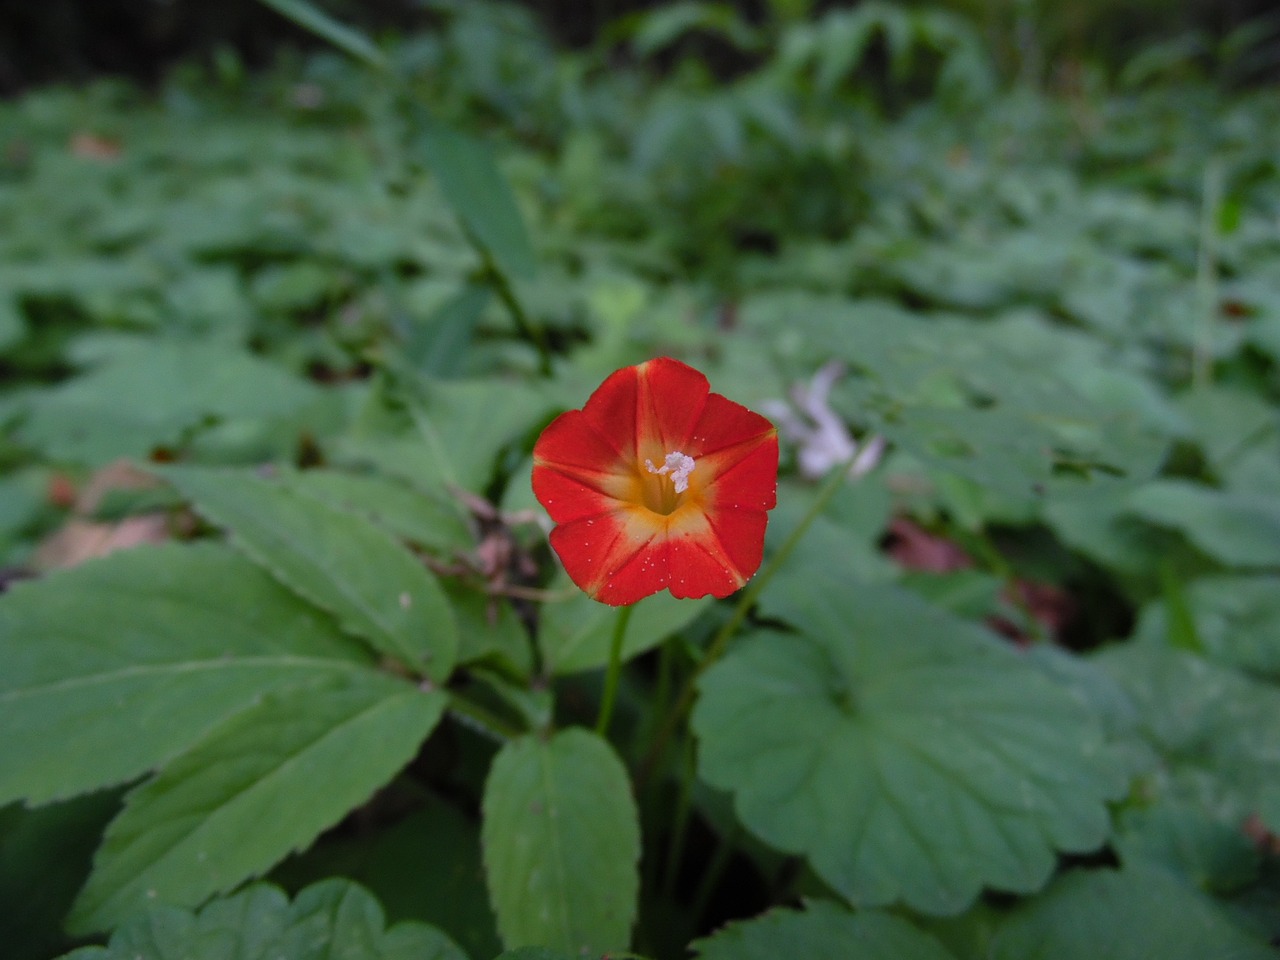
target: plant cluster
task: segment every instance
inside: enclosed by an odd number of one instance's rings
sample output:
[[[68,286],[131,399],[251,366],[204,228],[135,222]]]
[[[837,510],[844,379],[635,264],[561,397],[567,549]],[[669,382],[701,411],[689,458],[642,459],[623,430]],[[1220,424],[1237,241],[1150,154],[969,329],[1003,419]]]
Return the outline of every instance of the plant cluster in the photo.
[[[6,588],[0,608],[0,941],[14,959],[351,958],[771,957],[956,960],[1274,957],[1280,899],[1280,99],[1169,78],[1048,93],[999,79],[975,31],[954,15],[871,2],[760,30],[705,4],[676,4],[625,22],[592,49],[559,52],[522,8],[439,1],[440,30],[379,47],[300,0],[267,1],[340,48],[249,77],[234,62],[180,71],[154,97],[121,83],[34,91],[0,109],[0,551]],[[709,35],[748,54],[735,77],[716,77],[688,52]]]

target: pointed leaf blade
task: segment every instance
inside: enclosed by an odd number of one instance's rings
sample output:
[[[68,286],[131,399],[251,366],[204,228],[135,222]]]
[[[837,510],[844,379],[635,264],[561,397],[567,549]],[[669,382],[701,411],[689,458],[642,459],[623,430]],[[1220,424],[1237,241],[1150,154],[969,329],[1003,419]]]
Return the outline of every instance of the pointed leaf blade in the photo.
[[[266,696],[255,706],[236,715],[129,795],[125,808],[108,829],[89,879],[67,923],[81,932],[109,926],[154,901],[188,906],[264,871],[293,850],[306,845],[382,785],[413,756],[444,711],[444,693],[425,693],[404,682],[370,672],[343,682],[292,689]]]
[[[0,601],[0,724],[7,742],[0,754],[0,802],[19,798],[42,803],[129,780],[153,768],[271,689],[367,670],[373,663],[367,651],[339,631],[331,618],[294,596],[246,559],[220,545],[140,547],[29,583],[16,584]]]
[[[281,582],[316,605],[333,612],[345,628],[369,641],[374,648],[440,681],[446,678],[455,664],[458,643],[456,622],[442,587],[425,566],[383,530],[363,518],[243,472],[174,467],[164,474],[211,521],[232,531],[234,544]]]
[[[639,843],[638,815],[625,769],[604,739],[575,727],[546,740],[531,735],[509,742],[496,757],[485,788],[482,845],[489,889],[501,937],[508,948],[541,945],[579,956],[627,948],[637,908]]]

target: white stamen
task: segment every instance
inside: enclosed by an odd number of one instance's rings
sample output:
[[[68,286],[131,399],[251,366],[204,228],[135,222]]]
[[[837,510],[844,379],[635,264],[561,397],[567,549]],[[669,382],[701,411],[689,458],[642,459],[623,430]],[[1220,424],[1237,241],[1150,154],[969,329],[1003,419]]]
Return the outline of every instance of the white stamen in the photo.
[[[660,468],[654,466],[652,460],[646,459],[645,463],[647,470],[651,473],[659,475],[665,475],[669,473],[676,492],[681,493],[688,489],[688,478],[696,466],[695,459],[676,450],[667,454],[664,460],[664,465]]]

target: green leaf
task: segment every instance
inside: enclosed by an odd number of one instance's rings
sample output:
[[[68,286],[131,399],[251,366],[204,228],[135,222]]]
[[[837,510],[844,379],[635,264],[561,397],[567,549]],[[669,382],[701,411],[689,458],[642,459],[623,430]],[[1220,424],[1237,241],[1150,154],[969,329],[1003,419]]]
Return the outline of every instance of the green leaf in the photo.
[[[543,944],[577,956],[627,948],[636,915],[640,845],[638,815],[625,769],[604,739],[574,727],[550,737],[526,736],[506,743],[495,759],[484,789],[482,843],[488,886],[501,937],[508,948]]]
[[[378,471],[401,478],[409,484],[428,491],[455,486],[476,493],[486,490],[492,482],[500,450],[551,416],[553,407],[541,390],[523,384],[477,380],[425,383],[410,406],[412,422],[395,431],[365,428],[335,445],[338,461],[375,466]]]
[[[1192,581],[1185,591],[1187,606],[1194,625],[1194,632],[1206,656],[1215,661],[1274,679],[1280,678],[1280,576],[1258,574],[1251,575],[1207,577]],[[1170,619],[1167,604],[1154,600],[1141,610],[1133,638],[1139,642],[1164,645],[1170,637]]]
[[[306,0],[260,0],[265,4],[303,28],[317,35],[357,59],[377,68],[384,68],[387,64],[380,50],[363,34],[341,23],[311,3]]]
[[[421,923],[400,923],[386,930],[380,906],[368,892],[350,881],[337,879],[320,882],[301,891],[291,904],[278,888],[258,883],[233,896],[208,903],[198,914],[170,906],[152,906],[131,916],[112,936],[106,948],[90,947],[68,954],[63,960],[292,960],[467,960],[466,955],[440,931]]]
[[[193,468],[170,468],[163,473],[207,519],[232,531],[234,544],[284,584],[317,605],[334,613],[345,628],[369,641],[374,648],[439,681],[447,677],[454,666],[458,644],[456,621],[442,588],[425,566],[387,533],[362,518],[247,473]]]
[[[705,675],[692,723],[700,741],[701,773],[710,784],[732,791],[740,819],[753,833],[779,849],[805,854],[821,878],[856,905],[902,902],[925,913],[952,914],[968,906],[984,886],[1029,893],[1044,884],[1055,867],[1057,850],[1080,852],[1096,849],[1109,835],[1108,801],[1124,791],[1124,775],[1095,720],[1075,697],[988,634],[892,587],[854,584],[829,569],[776,580],[766,608],[800,627],[799,635],[753,635]]]
[[[1243,567],[1280,566],[1280,501],[1271,495],[1225,492],[1178,480],[1159,480],[1148,484],[1131,494],[1127,502],[1130,512],[1152,523],[1179,530],[1200,549],[1224,563]]]
[[[566,601],[543,604],[538,628],[538,638],[546,670],[553,674],[566,674],[597,668],[607,663],[618,609],[601,604],[578,591]],[[666,638],[689,623],[709,606],[710,598],[698,600],[680,600],[665,593],[647,598],[636,606],[624,636],[623,657],[625,661],[657,646]]]
[[[294,849],[304,846],[366,799],[412,758],[442,715],[447,698],[440,691],[424,693],[411,684],[370,672],[343,680],[272,693],[231,718],[129,795],[124,810],[109,826],[90,877],[69,918],[69,927],[82,932],[111,926],[152,901],[189,906],[263,872]]]
[[[510,278],[529,279],[536,273],[536,259],[524,222],[509,184],[499,169],[489,147],[471,137],[419,114],[421,132],[418,141],[420,152],[439,183],[441,193],[474,239]]]
[[[1252,840],[1239,828],[1213,819],[1187,804],[1174,801],[1152,807],[1125,811],[1116,844],[1122,864],[1142,863],[1164,868],[1186,879],[1205,892],[1229,894],[1253,882],[1259,874],[1260,853]]]
[[[1274,949],[1237,926],[1217,904],[1158,870],[1143,866],[1128,866],[1121,870],[1075,870],[1055,882],[1045,893],[1017,909],[996,936],[991,953],[992,960],[1132,960],[1146,960],[1157,957],[1173,960],[1274,960]]]
[[[214,421],[276,422],[296,416],[318,399],[316,388],[272,363],[221,345],[150,340],[139,343],[86,374],[40,392],[19,435],[51,458],[99,464],[121,456],[144,458],[157,446],[179,446],[188,432]]]
[[[455,550],[468,550],[474,547],[475,537],[468,525],[460,503],[441,488],[432,493],[415,489],[394,478],[327,469],[311,469],[303,471],[282,473],[278,482],[289,489],[371,519],[399,538],[444,555]]]
[[[1280,723],[1280,689],[1186,652],[1143,644],[1125,644],[1095,657],[1097,663],[1120,682],[1137,707],[1140,731],[1158,754],[1159,764],[1149,774],[1149,792],[1185,800],[1223,823],[1238,824],[1251,814],[1257,814],[1271,831],[1280,831]]]
[[[691,946],[703,960],[776,960],[785,956],[809,960],[955,960],[934,938],[920,931],[904,920],[878,911],[861,911],[855,914],[846,908],[827,901],[809,901],[804,911],[777,909],[749,921],[733,923],[709,937],[695,941]]]
[[[0,601],[0,729],[5,730],[5,749],[0,752],[0,800],[23,798],[37,804],[129,780],[166,761],[217,724],[273,689],[367,670],[372,659],[357,643],[344,637],[330,618],[296,598],[251,563],[222,546],[143,547],[12,588]]]

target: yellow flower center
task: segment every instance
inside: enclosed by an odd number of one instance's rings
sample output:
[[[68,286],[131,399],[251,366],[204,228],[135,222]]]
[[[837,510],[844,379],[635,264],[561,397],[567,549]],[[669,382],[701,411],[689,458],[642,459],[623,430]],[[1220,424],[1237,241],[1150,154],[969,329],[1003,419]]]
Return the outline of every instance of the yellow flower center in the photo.
[[[689,478],[696,466],[695,459],[678,450],[666,454],[662,466],[656,466],[650,458],[645,460],[646,474],[640,475],[641,499],[649,510],[664,515],[670,515],[676,510],[689,486]]]

